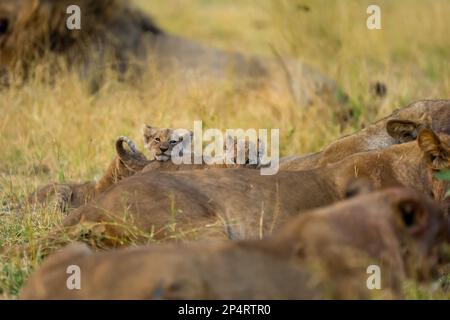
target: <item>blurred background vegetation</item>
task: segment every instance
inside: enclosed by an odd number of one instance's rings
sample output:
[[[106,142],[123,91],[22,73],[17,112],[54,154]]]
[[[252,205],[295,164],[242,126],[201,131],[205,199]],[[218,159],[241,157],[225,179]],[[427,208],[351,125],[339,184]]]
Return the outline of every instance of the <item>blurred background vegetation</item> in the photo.
[[[180,0],[156,1],[136,0],[138,5],[152,14],[160,25],[168,31],[190,38],[206,42],[225,49],[238,50],[260,54],[271,55],[270,46],[274,46],[277,50],[313,65],[323,71],[337,81],[355,99],[362,104],[367,103],[367,82],[377,80],[385,82],[392,93],[402,97],[399,103],[404,104],[414,99],[423,99],[429,97],[448,97],[450,88],[449,72],[450,39],[448,35],[450,24],[447,17],[450,12],[450,2],[445,0],[428,1],[424,0],[371,1],[367,0],[263,0],[259,1],[205,0],[184,1]],[[382,30],[368,30],[366,26],[367,15],[366,10],[370,4],[377,4],[381,7],[382,23]]]

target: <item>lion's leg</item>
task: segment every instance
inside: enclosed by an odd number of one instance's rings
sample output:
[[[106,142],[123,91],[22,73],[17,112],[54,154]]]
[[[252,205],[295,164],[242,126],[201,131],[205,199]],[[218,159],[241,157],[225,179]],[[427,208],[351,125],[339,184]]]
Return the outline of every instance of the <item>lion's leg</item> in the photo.
[[[51,205],[63,212],[69,209],[71,202],[73,191],[71,186],[67,184],[59,184],[53,183],[40,188],[29,197],[28,201],[30,205]]]

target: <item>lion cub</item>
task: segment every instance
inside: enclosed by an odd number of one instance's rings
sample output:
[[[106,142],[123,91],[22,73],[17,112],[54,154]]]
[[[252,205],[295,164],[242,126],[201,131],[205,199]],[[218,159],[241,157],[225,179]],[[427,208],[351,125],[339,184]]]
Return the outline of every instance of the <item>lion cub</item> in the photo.
[[[254,168],[249,163],[248,155],[249,151],[249,141],[245,142],[246,165],[209,165],[205,164],[195,165],[178,165],[169,160],[171,159],[172,150],[179,144],[192,138],[192,132],[185,129],[157,128],[145,125],[142,130],[145,146],[153,156],[154,160],[148,160],[137,148],[133,141],[127,137],[123,136],[118,137],[115,144],[116,155],[102,176],[98,181],[89,181],[81,183],[51,183],[41,187],[28,197],[28,203],[32,205],[53,202],[56,207],[63,212],[76,208],[88,202],[117,182],[138,172],[186,170],[216,168],[243,167]],[[235,139],[234,144],[234,150],[235,154],[233,159],[236,164],[237,150],[237,142]],[[124,144],[128,145],[128,150],[124,148]]]
[[[145,124],[142,129],[142,134],[145,147],[151,154],[156,161],[163,162],[171,160],[172,153],[175,147],[184,142],[189,143],[193,143],[193,132],[186,129],[158,128]],[[223,167],[227,168],[246,167],[258,167],[261,162],[261,154],[265,151],[265,146],[262,141],[258,140],[256,144],[247,138],[241,139],[227,135],[223,147],[223,164],[217,165],[212,165],[212,167]],[[251,149],[256,151],[256,163],[252,165],[250,154]],[[239,148],[242,148],[243,156],[243,161],[238,162]],[[179,156],[183,156],[183,152],[186,148],[180,148]],[[229,164],[225,162],[228,153]],[[231,146],[231,150],[227,150],[227,145]],[[193,154],[192,145],[189,151]],[[202,164],[201,167],[208,167],[206,164]]]
[[[144,142],[145,147],[152,155],[155,160],[160,161],[166,161],[170,160],[172,152],[175,146],[183,142],[185,138],[189,137],[191,138],[193,134],[191,131],[184,129],[160,128],[156,128],[146,124],[142,129],[142,134]]]

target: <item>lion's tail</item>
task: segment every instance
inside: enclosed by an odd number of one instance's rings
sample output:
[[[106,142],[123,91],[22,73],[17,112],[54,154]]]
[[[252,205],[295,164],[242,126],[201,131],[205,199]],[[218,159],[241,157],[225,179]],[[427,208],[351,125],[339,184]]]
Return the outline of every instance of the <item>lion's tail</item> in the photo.
[[[134,142],[129,138],[125,136],[119,136],[116,141],[115,145],[117,154],[122,158],[126,158],[131,156],[130,150],[133,155],[134,154],[140,153],[137,148]],[[128,147],[129,147],[130,151],[125,149],[123,143],[127,143]]]
[[[131,170],[135,171],[139,171],[143,169],[147,165],[152,162],[146,158],[137,148],[135,144],[132,140],[125,136],[121,136],[117,138],[115,146],[116,146],[116,151],[118,156],[125,166],[126,166]],[[128,151],[124,146],[124,141],[128,146]]]

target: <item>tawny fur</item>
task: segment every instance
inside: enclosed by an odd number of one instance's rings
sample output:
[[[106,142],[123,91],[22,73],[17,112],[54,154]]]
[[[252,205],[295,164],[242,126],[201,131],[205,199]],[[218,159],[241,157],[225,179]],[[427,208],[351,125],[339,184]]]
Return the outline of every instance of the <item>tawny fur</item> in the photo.
[[[440,245],[446,234],[444,216],[438,205],[424,196],[412,190],[395,188],[360,196],[325,208],[314,210],[292,219],[272,237],[261,241],[244,241],[217,243],[201,243],[177,245],[158,245],[115,251],[95,253],[82,245],[72,245],[49,257],[27,282],[21,292],[20,299],[308,299],[331,298],[349,299],[362,298],[402,298],[401,286],[405,279],[429,280],[430,271],[436,266],[436,260],[432,253]],[[81,290],[68,290],[66,286],[67,275],[66,271],[69,264],[81,267]],[[370,264],[381,267],[381,290],[369,290],[366,284],[368,276],[367,268]]]
[[[105,71],[113,66],[121,78],[132,74],[134,79],[149,69],[159,72],[165,77],[179,77],[182,82],[191,82],[193,78],[197,81],[229,80],[240,88],[263,88],[290,96],[299,106],[306,106],[323,101],[335,106],[345,106],[345,99],[339,99],[339,91],[335,82],[308,65],[276,55],[278,59],[249,56],[239,53],[220,50],[186,39],[169,34],[156,25],[150,17],[124,0],[3,0],[0,4],[0,19],[8,20],[8,28],[0,37],[0,70],[6,83],[24,80],[33,75],[34,63],[62,61],[82,77],[92,80],[92,89],[101,84]],[[69,5],[79,5],[82,13],[82,23],[81,30],[68,30],[66,26],[67,15],[66,10]],[[55,63],[49,63],[52,69],[49,74],[58,74]],[[349,114],[348,110],[341,111],[338,107],[337,113]]]
[[[115,183],[142,170],[147,165],[151,163],[143,154],[138,151],[133,141],[127,137],[121,136],[116,141],[116,150],[117,154],[108,167],[102,176],[98,181],[90,181],[79,183],[51,183],[41,187],[28,197],[27,205],[47,205],[51,203],[63,213],[87,203],[107,189]],[[123,143],[128,144],[129,150],[124,149]]]
[[[420,129],[425,128],[430,128],[437,132],[441,132],[450,134],[450,100],[421,100],[413,103],[401,109],[397,110],[390,115],[353,134],[340,138],[324,148],[321,152],[319,152],[305,156],[290,156],[280,159],[280,170],[303,170],[321,166],[328,164],[337,162],[352,154],[365,151],[382,149],[391,145],[415,140]]]
[[[184,140],[180,138],[191,133],[184,129],[184,134],[180,136],[174,129],[150,128],[146,126],[143,131],[144,143],[156,159],[152,160],[148,160],[137,148],[132,140],[123,136],[119,137],[116,141],[116,150],[117,154],[108,167],[102,176],[98,181],[90,181],[79,183],[51,183],[41,187],[28,197],[28,204],[35,205],[47,205],[51,203],[63,213],[87,203],[106,190],[114,184],[123,179],[139,172],[160,171],[197,170],[201,169],[204,170],[212,168],[256,168],[257,165],[248,164],[249,152],[249,143],[247,140],[244,146],[245,159],[245,164],[225,164],[209,165],[205,164],[193,165],[174,164],[170,159],[172,149],[175,144],[170,146],[164,155],[167,158],[162,158],[161,153],[161,144],[169,144],[173,137],[179,140],[176,144]],[[234,140],[234,154],[237,155],[237,140]],[[124,141],[128,146],[130,150],[125,150],[123,146]],[[153,141],[156,136],[160,140],[158,144]],[[236,163],[237,156],[233,156],[234,163]]]
[[[450,161],[446,149],[450,141],[449,137],[442,134],[440,140],[431,130],[423,129],[419,135],[419,140],[392,146],[385,149],[356,154],[345,159],[338,163],[321,168],[304,171],[281,171],[275,176],[261,176],[258,170],[235,169],[218,170],[220,169],[163,172],[163,171],[138,173],[114,185],[90,203],[71,212],[64,222],[65,227],[78,228],[80,223],[88,225],[105,224],[100,230],[100,237],[105,236],[107,245],[120,245],[120,241],[109,242],[109,239],[120,239],[128,236],[127,225],[129,223],[146,232],[152,232],[154,239],[171,240],[174,230],[186,239],[241,239],[258,238],[267,236],[289,217],[309,209],[327,205],[345,198],[348,184],[356,177],[365,177],[376,189],[394,186],[407,186],[415,189],[424,194],[432,194],[436,200],[443,201],[448,183],[439,180],[434,176],[435,170],[450,169]],[[431,160],[429,153],[444,150]]]

